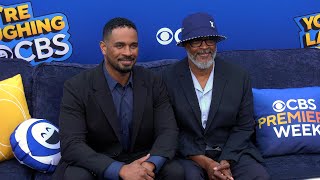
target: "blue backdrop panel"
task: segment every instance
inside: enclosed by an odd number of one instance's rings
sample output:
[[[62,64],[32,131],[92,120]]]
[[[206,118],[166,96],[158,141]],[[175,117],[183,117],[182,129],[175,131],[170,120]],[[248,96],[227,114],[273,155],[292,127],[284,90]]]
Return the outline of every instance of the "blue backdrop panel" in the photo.
[[[54,17],[61,16],[65,25],[62,30],[27,37],[17,38],[11,41],[0,36],[0,55],[7,56],[10,50],[13,56],[17,56],[17,51],[34,65],[47,61],[62,61],[82,63],[98,63],[103,59],[99,47],[99,42],[102,37],[102,30],[104,25],[109,19],[119,16],[128,18],[137,24],[139,36],[139,54],[138,61],[147,61],[168,58],[182,58],[186,55],[183,49],[175,46],[178,39],[182,20],[188,14],[201,11],[206,12],[214,16],[220,34],[227,36],[228,40],[221,42],[218,46],[219,51],[229,50],[264,49],[278,49],[316,47],[320,44],[320,37],[318,41],[320,10],[320,1],[286,0],[281,1],[273,0],[263,0],[259,1],[249,0],[236,1],[226,0],[205,0],[199,1],[195,0],[175,1],[169,0],[147,1],[133,1],[129,0],[117,1],[68,1],[58,0],[36,1],[10,0],[1,0],[0,5],[0,29],[9,28],[6,26],[19,24],[38,20],[42,20],[46,17],[53,21]],[[20,4],[28,4],[28,14],[32,13],[33,17],[11,23],[6,22],[4,15],[7,8],[16,8]],[[30,41],[32,45],[25,42],[25,47],[15,50],[16,45],[22,41]],[[50,46],[53,52],[46,51],[45,46]],[[54,44],[54,36],[59,45]],[[28,15],[22,13],[22,18]],[[310,30],[303,26],[310,26]],[[37,42],[39,47],[34,47]],[[49,53],[50,57],[45,56]]]

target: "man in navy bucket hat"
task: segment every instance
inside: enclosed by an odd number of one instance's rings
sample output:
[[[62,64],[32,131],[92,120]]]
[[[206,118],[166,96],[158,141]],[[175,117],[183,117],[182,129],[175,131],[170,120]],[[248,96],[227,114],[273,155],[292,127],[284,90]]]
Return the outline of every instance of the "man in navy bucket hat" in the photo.
[[[176,44],[186,49],[187,57],[167,69],[163,74],[164,80],[167,86],[169,95],[173,108],[179,129],[179,144],[178,155],[179,161],[185,169],[185,178],[190,180],[199,179],[213,179],[260,180],[271,179],[265,168],[260,164],[263,160],[261,155],[257,149],[251,141],[254,131],[255,123],[253,117],[253,101],[251,85],[249,76],[247,72],[238,66],[225,62],[217,53],[217,43],[227,38],[219,34],[214,20],[212,16],[206,13],[196,13],[188,16],[184,19],[182,24],[181,41]]]

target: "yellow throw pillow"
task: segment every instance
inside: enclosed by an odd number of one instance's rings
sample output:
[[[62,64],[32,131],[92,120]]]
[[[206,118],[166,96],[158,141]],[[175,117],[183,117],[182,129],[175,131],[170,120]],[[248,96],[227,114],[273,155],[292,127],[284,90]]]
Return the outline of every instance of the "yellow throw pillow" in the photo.
[[[0,81],[0,162],[6,160],[13,158],[13,153],[11,148],[9,139],[11,134],[18,125],[25,120],[30,119],[30,116],[24,92],[21,75],[19,74],[15,76],[2,81]]]

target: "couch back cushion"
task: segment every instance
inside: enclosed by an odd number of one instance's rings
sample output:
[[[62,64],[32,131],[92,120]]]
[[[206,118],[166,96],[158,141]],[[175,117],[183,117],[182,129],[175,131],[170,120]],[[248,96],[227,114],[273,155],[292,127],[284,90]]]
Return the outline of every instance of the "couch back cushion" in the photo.
[[[33,77],[34,81],[33,88],[33,100],[34,112],[32,117],[46,119],[50,121],[57,126],[59,125],[58,120],[59,119],[60,105],[63,93],[63,85],[66,80],[84,70],[97,66],[97,64],[92,64],[90,65],[84,64],[68,63],[56,62],[49,63],[43,63],[37,66],[34,71]],[[164,68],[178,60],[162,60],[145,63],[138,63],[136,64],[147,68],[153,71],[160,72]]]
[[[97,65],[88,65],[69,63],[52,62],[50,63],[43,63],[37,66],[34,71],[33,76],[34,83],[33,84],[33,103],[34,111],[32,117],[37,118],[46,119],[50,121],[55,125],[58,126],[58,121],[60,109],[60,104],[63,93],[63,85],[66,80],[75,75],[86,69],[93,67]]]
[[[320,49],[307,48],[305,49],[298,49],[276,50],[257,50],[235,51],[225,51],[218,54],[228,61],[233,63],[238,64],[246,69],[250,73],[252,81],[252,86],[256,88],[286,88],[297,87],[316,86],[320,86]]]
[[[18,74],[21,74],[25,94],[30,114],[32,114],[33,110],[32,103],[32,75],[33,67],[27,62],[23,60],[18,59],[14,59],[0,58],[0,81],[14,76]]]
[[[142,66],[149,69],[154,72],[159,73],[160,73],[169,66],[175,63],[176,62],[180,61],[176,59],[163,59],[161,60],[160,60],[148,62],[137,63],[137,65]]]

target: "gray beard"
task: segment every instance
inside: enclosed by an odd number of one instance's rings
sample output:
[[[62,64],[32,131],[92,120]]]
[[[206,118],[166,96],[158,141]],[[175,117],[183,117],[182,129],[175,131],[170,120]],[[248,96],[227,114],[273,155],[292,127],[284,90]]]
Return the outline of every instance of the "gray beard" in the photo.
[[[202,70],[208,69],[209,68],[214,64],[214,60],[216,56],[217,51],[216,49],[212,55],[212,59],[207,62],[198,62],[195,57],[196,56],[191,55],[187,50],[187,53],[188,57],[196,67]]]

